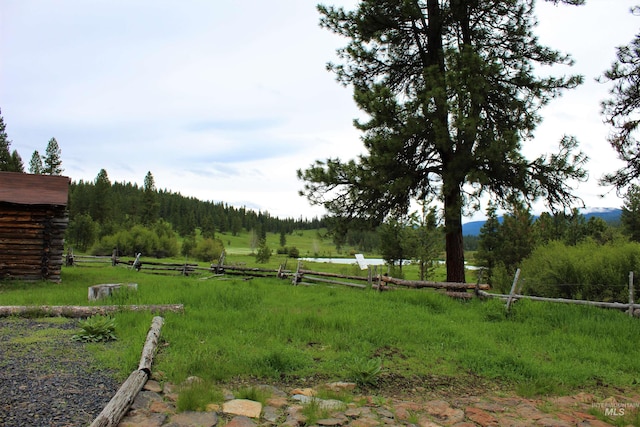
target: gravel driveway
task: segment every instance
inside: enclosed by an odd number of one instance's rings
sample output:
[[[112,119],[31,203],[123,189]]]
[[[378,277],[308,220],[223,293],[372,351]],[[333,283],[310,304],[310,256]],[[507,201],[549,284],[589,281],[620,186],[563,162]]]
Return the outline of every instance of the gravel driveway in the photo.
[[[83,344],[72,340],[71,336],[79,330],[77,320],[55,318],[40,319],[0,318],[0,425],[5,427],[88,426],[109,401],[120,385],[110,372],[95,370],[91,355],[83,348]]]

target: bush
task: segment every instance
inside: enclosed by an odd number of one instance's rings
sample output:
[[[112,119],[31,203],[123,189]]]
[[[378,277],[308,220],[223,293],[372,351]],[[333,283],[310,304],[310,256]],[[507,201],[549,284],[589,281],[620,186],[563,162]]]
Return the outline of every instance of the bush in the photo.
[[[568,246],[560,242],[553,242],[535,249],[529,258],[523,262],[521,279],[525,284],[523,293],[540,296],[591,300],[628,302],[628,281],[630,271],[640,271],[640,243],[620,243],[608,245],[598,245],[590,240],[574,246]]]
[[[299,258],[300,256],[300,254],[299,249],[295,247],[292,247],[288,249],[288,254],[290,258]]]
[[[268,246],[264,240],[261,242],[257,252],[255,256],[256,258],[256,262],[261,263],[268,263],[270,259],[272,252],[272,251]]]
[[[129,230],[121,230],[113,234],[102,237],[93,247],[91,251],[93,255],[111,255],[113,248],[117,248],[119,253],[126,256],[135,256],[138,252],[146,256],[153,256],[158,258],[176,256],[178,253],[178,246],[177,239],[174,232],[165,228],[156,228],[155,231],[141,225],[135,225]]]
[[[223,242],[219,239],[206,238],[199,241],[196,246],[192,251],[192,256],[196,259],[200,261],[207,262],[217,261],[219,258],[224,248]]]

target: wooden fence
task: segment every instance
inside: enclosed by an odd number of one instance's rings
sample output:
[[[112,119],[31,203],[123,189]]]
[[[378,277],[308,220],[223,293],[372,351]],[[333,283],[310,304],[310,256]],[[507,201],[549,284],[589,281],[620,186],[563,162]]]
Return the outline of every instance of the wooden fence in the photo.
[[[521,289],[521,284],[519,283],[520,269],[517,269],[509,294],[497,294],[486,292],[483,290],[478,291],[478,296],[486,298],[496,298],[504,300],[506,304],[506,309],[508,313],[511,307],[514,302],[520,299],[526,299],[536,301],[541,301],[559,303],[583,305],[593,306],[603,308],[612,308],[626,311],[631,316],[640,317],[640,304],[636,304],[634,300],[634,272],[630,272],[628,285],[629,293],[629,303],[613,302],[608,302],[585,300],[578,300],[562,298],[554,298],[524,295],[518,293]]]

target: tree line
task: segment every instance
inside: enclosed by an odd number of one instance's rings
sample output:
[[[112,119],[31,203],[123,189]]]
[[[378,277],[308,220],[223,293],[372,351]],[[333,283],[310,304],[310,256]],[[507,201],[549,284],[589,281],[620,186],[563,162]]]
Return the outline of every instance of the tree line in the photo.
[[[271,216],[268,212],[256,211],[242,207],[235,207],[223,202],[204,201],[167,190],[158,190],[155,186],[155,180],[151,172],[146,173],[143,187],[133,183],[111,182],[106,170],[102,169],[93,181],[73,181],[70,186],[69,208],[70,222],[68,239],[81,250],[85,250],[105,236],[114,234],[123,229],[130,229],[136,225],[151,228],[158,227],[158,223],[165,223],[180,236],[184,238],[194,237],[197,229],[203,238],[215,239],[217,233],[228,233],[235,235],[244,231],[255,231],[259,234],[270,233],[291,233],[295,230],[318,229],[325,225],[322,219],[288,218],[279,218]]]

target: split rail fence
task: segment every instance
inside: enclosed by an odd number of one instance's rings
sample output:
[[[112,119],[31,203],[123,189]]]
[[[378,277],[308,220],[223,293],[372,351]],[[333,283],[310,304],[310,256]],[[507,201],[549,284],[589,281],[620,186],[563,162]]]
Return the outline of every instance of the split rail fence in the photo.
[[[162,274],[174,274],[189,275],[197,272],[210,274],[205,279],[230,275],[239,275],[247,279],[255,277],[274,277],[282,279],[290,279],[293,285],[302,285],[306,286],[318,284],[336,285],[362,289],[375,289],[381,291],[403,288],[421,289],[426,288],[442,290],[450,297],[461,299],[482,298],[497,298],[505,301],[507,312],[515,302],[522,299],[560,303],[586,305],[627,311],[630,316],[640,317],[640,304],[634,302],[634,284],[633,271],[629,275],[629,303],[609,302],[533,296],[520,294],[521,286],[519,280],[520,270],[517,271],[509,294],[489,293],[490,285],[480,283],[483,275],[479,276],[477,283],[464,283],[406,280],[391,277],[378,272],[378,266],[368,266],[367,276],[347,275],[309,270],[304,268],[300,260],[295,271],[287,270],[283,264],[277,269],[250,267],[242,264],[232,265],[224,265],[225,256],[224,252],[217,262],[207,267],[201,267],[197,264],[189,263],[164,263],[153,261],[140,261],[140,254],[134,259],[124,260],[114,256],[79,256],[67,255],[66,265],[83,265],[99,263],[124,266],[141,271]]]

